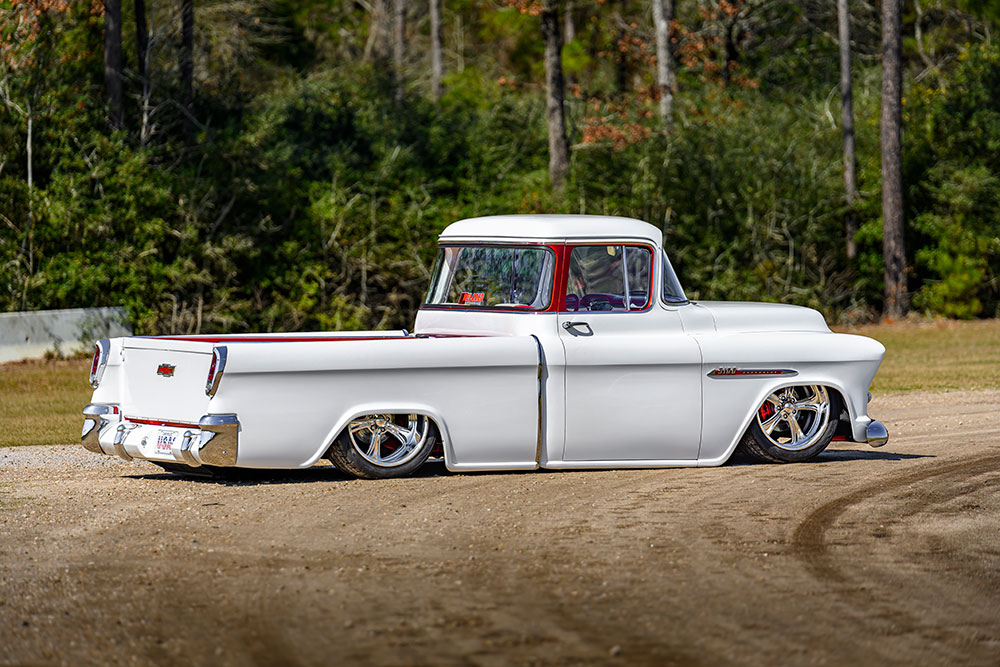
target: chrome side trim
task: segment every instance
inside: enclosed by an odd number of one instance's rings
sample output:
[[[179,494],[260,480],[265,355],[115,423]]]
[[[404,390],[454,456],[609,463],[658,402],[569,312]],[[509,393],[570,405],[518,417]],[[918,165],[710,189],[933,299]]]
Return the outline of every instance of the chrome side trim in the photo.
[[[236,414],[213,414],[204,416],[198,421],[201,432],[200,439],[196,449],[196,457],[202,464],[220,466],[235,466],[238,455],[238,436],[240,425]]]
[[[530,336],[535,340],[538,352],[537,380],[538,402],[537,424],[538,424],[535,458],[536,465],[540,465],[541,454],[542,450],[544,437],[545,393],[544,389],[546,376],[546,369],[544,353],[541,343],[537,336]]]
[[[874,448],[883,446],[888,442],[889,436],[887,429],[881,422],[874,420],[869,423],[866,432],[867,443]]]
[[[798,372],[791,369],[744,369],[732,367],[721,367],[715,369],[707,374],[707,377],[718,379],[760,377],[785,376],[796,376]]]

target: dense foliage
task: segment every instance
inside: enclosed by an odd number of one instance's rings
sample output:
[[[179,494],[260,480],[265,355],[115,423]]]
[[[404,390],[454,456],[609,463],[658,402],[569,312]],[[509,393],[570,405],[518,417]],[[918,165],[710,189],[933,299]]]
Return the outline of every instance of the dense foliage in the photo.
[[[133,17],[125,11],[125,129],[109,130],[103,84],[103,3],[5,1],[0,9],[0,310],[126,305],[140,332],[327,329],[408,326],[423,297],[437,232],[458,217],[515,212],[603,213],[639,217],[660,226],[687,291],[698,298],[776,300],[809,305],[839,319],[866,319],[880,311],[882,271],[878,149],[878,11],[866,5],[855,7],[855,101],[861,201],[853,213],[860,220],[858,259],[846,257],[836,58],[836,3],[678,1],[674,31],[679,72],[674,126],[666,132],[656,117],[648,2],[575,2],[576,37],[564,49],[572,155],[570,183],[564,194],[550,192],[539,35],[531,1],[445,0],[446,77],[440,102],[428,95],[424,4],[409,0],[407,68],[401,78],[372,49],[372,2],[209,0],[196,3],[195,101],[188,113],[178,101],[179,9],[172,4],[149,3],[151,104],[144,136]],[[908,15],[905,30],[921,37],[906,43],[905,157],[910,288],[915,308],[952,317],[997,316],[1000,303],[1000,46],[988,38],[999,26],[990,3],[941,4]]]

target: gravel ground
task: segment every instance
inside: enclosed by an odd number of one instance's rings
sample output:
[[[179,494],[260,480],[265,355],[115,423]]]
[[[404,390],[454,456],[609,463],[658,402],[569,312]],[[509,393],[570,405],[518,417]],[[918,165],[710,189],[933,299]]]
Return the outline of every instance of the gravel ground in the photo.
[[[387,665],[620,664],[999,664],[1000,657],[1000,391],[902,395],[876,399],[871,410],[887,424],[893,439],[882,449],[838,442],[814,463],[779,466],[736,461],[715,469],[453,474],[433,465],[414,478],[377,482],[346,479],[329,466],[294,472],[251,473],[229,480],[202,480],[171,475],[150,464],[90,454],[77,445],[0,449],[0,664],[63,664],[322,665],[340,662]]]

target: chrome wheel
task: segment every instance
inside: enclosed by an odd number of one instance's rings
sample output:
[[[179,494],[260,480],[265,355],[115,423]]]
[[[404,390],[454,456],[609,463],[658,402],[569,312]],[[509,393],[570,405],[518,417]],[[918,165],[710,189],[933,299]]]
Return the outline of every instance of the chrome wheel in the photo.
[[[771,444],[785,451],[799,451],[809,448],[824,437],[830,419],[831,409],[830,398],[826,387],[811,385],[809,386],[787,387],[771,393],[757,411],[756,419],[762,433]]]
[[[353,450],[366,461],[376,466],[387,468],[401,466],[412,460],[422,452],[429,432],[429,420],[424,416],[415,414],[403,415],[383,414],[363,415],[350,423],[347,430]]]

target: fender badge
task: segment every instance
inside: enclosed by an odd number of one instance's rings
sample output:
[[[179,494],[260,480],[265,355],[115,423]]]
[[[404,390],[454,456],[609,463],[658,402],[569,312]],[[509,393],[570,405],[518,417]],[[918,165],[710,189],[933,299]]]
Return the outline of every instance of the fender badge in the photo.
[[[789,369],[743,369],[731,367],[719,367],[708,373],[708,377],[719,378],[742,377],[761,377],[791,375],[797,375],[797,371]]]
[[[164,363],[159,365],[156,372],[158,376],[169,377],[173,377],[175,370],[175,365],[167,364]]]

